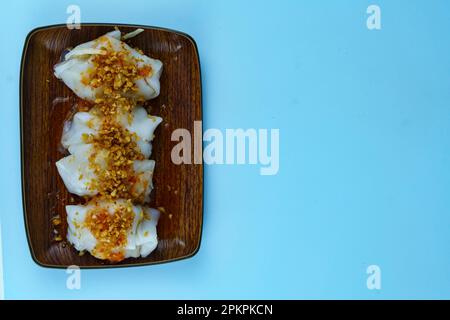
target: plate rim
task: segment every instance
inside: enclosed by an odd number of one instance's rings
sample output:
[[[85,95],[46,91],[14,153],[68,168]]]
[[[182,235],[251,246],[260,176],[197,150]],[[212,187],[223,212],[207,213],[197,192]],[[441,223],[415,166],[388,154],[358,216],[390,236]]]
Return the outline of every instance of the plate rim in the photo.
[[[24,145],[23,141],[24,137],[23,112],[24,101],[23,90],[23,78],[25,58],[30,40],[34,34],[44,30],[52,29],[67,26],[67,24],[61,23],[36,27],[29,31],[25,39],[20,62],[19,85],[19,112],[20,140],[21,178],[22,210],[28,247],[33,261],[40,267],[55,269],[67,269],[71,265],[53,264],[44,262],[38,259],[31,242],[30,232],[27,212],[26,201],[24,169]],[[158,261],[130,263],[126,263],[117,265],[113,264],[104,264],[85,266],[76,266],[81,269],[102,269],[121,268],[140,267],[164,264],[192,258],[199,252],[202,242],[204,218],[204,166],[202,161],[201,168],[202,177],[201,190],[201,202],[200,225],[197,245],[193,251],[183,256]],[[196,59],[198,64],[200,85],[199,84],[200,102],[200,110],[202,123],[201,128],[203,133],[203,93],[200,57],[197,44],[193,37],[184,32],[164,27],[152,26],[136,24],[116,23],[105,23],[85,22],[87,23],[80,23],[81,30],[84,27],[102,26],[139,28],[170,32],[181,36],[187,39],[194,47]],[[202,151],[204,144],[202,138]]]

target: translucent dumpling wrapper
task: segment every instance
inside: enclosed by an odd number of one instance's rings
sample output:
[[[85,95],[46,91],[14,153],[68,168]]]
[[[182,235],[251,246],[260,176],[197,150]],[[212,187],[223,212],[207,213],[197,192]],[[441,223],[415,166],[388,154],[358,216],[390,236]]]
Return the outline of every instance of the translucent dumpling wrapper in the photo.
[[[142,76],[134,80],[137,90],[133,91],[129,94],[132,98],[148,100],[157,97],[160,92],[160,84],[159,79],[162,72],[163,63],[159,60],[153,59],[139,52],[121,40],[121,33],[118,29],[96,39],[79,45],[72,49],[64,56],[64,60],[54,66],[54,73],[57,78],[62,80],[76,95],[83,99],[93,101],[103,93],[104,89],[102,86],[96,87],[85,81],[84,78],[94,67],[93,57],[97,55],[105,55],[108,51],[125,52],[135,63],[137,70],[150,70],[150,72],[143,73]]]
[[[57,170],[69,192],[81,196],[87,196],[92,197],[100,193],[95,182],[99,181],[91,162],[97,166],[105,170],[107,169],[106,161],[108,154],[108,150],[95,150],[91,144],[78,144],[70,146],[71,155],[65,157],[56,162]],[[135,199],[140,199],[144,202],[148,202],[150,198],[150,194],[153,188],[152,178],[155,165],[155,160],[134,160],[133,167],[134,174],[133,178],[134,182],[130,184],[130,192]]]
[[[150,158],[152,147],[151,142],[154,136],[154,132],[158,125],[162,122],[162,118],[149,115],[143,107],[138,106],[134,108],[131,114],[126,113],[121,113],[116,116],[119,123],[131,133],[135,133],[137,137],[136,143],[145,158]],[[80,145],[85,144],[83,136],[88,135],[96,135],[101,125],[101,118],[95,115],[91,112],[77,112],[71,121],[67,121],[64,127],[63,133],[61,141],[64,148],[68,149],[70,153],[72,148]]]
[[[67,236],[67,240],[79,251],[87,251],[97,258],[109,260],[115,262],[131,257],[146,257],[158,246],[157,229],[156,229],[159,217],[159,211],[145,206],[133,205],[125,200],[109,201],[98,201],[92,200],[86,205],[70,205],[66,206],[68,227]]]

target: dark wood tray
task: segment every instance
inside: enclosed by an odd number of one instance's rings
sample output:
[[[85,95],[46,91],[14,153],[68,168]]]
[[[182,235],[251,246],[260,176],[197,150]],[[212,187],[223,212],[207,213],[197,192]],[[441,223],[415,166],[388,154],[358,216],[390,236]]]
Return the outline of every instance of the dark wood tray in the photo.
[[[177,128],[187,128],[193,136],[194,121],[202,119],[201,83],[199,59],[196,44],[190,36],[179,32],[160,28],[126,25],[116,25],[125,33],[141,27],[146,31],[130,40],[130,44],[139,48],[146,54],[161,60],[164,65],[161,81],[161,92],[159,97],[150,101],[152,114],[162,116],[164,120],[155,133],[152,158],[156,161],[151,207],[164,207],[158,226],[159,245],[147,258],[128,259],[116,264],[106,263],[87,254],[81,256],[69,243],[54,241],[52,217],[58,214],[62,217],[63,222],[60,228],[65,237],[67,226],[64,206],[71,202],[71,198],[56,170],[55,162],[65,155],[60,143],[63,124],[77,99],[70,89],[53,76],[53,67],[60,59],[62,52],[66,49],[96,38],[114,29],[115,24],[82,24],[80,30],[68,30],[65,25],[48,26],[33,30],[27,36],[24,47],[21,68],[20,89],[22,175],[22,187],[25,223],[30,250],[35,262],[44,267],[66,267],[72,265],[88,268],[101,267],[115,267],[145,265],[172,261],[193,256],[199,249],[201,237],[203,206],[203,165],[174,165],[171,160],[171,151],[176,142],[171,142],[171,133]]]

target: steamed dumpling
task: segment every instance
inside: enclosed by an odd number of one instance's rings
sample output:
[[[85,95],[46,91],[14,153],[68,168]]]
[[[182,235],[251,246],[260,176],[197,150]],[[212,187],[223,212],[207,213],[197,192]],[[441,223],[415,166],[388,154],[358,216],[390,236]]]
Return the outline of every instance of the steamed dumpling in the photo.
[[[95,186],[94,182],[98,180],[90,161],[90,156],[96,165],[103,169],[107,168],[105,159],[107,158],[108,152],[107,150],[94,151],[93,145],[87,144],[76,144],[69,148],[71,155],[65,157],[56,162],[57,169],[68,191],[79,196],[95,196],[100,192]],[[155,160],[134,160],[133,165],[135,182],[131,186],[130,191],[135,197],[142,199],[146,202],[150,200],[150,194],[153,188],[152,178],[155,165]]]
[[[70,151],[71,155],[65,157],[56,162],[56,166],[59,174],[69,192],[81,196],[95,196],[99,191],[91,187],[91,182],[97,178],[89,162],[89,158],[92,153],[92,145],[83,144],[85,145],[80,144],[72,147]],[[106,154],[100,154],[95,157],[95,162],[103,168],[106,168],[104,161]]]
[[[126,114],[122,113],[117,116],[117,119],[121,125],[132,133],[136,134],[138,138],[136,143],[145,158],[149,158],[152,150],[151,142],[153,139],[154,132],[158,125],[162,122],[162,118],[155,116],[148,115],[147,111],[142,107],[135,107],[132,112],[130,117]],[[74,116],[72,120],[65,125],[61,141],[63,146],[71,152],[72,147],[79,145],[84,144],[83,137],[85,135],[96,135],[101,125],[101,119],[97,116],[89,112],[77,112]]]
[[[70,205],[66,206],[68,226],[67,239],[79,251],[88,251],[94,256],[100,259],[106,259],[112,261],[119,261],[129,257],[146,257],[157,247],[158,241],[156,228],[159,217],[159,211],[147,207],[134,205],[124,200],[119,200],[115,201],[92,201],[85,205]],[[122,228],[125,224],[126,228]]]
[[[125,43],[121,41],[121,31],[115,30],[104,35],[94,40],[78,45],[66,54],[63,61],[54,66],[54,73],[57,78],[62,80],[76,95],[83,99],[94,101],[103,92],[104,88],[100,87],[95,88],[89,83],[85,81],[83,77],[89,74],[94,67],[93,57],[97,55],[105,55],[108,51],[119,52],[124,52],[133,62],[138,70],[145,70],[140,77],[134,80],[137,90],[131,93],[130,97],[148,100],[157,97],[160,92],[160,85],[159,80],[162,70],[162,61],[151,58],[139,52]]]

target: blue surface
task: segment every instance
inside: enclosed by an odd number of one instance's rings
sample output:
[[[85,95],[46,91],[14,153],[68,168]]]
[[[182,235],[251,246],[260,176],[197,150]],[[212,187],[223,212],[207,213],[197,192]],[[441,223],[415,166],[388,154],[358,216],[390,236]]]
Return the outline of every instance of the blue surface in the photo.
[[[1,121],[0,188],[6,298],[194,298],[450,298],[450,195],[450,78],[450,1],[245,1],[112,1],[102,5],[96,1],[15,1],[2,2],[0,32],[3,42],[0,58]],[[28,32],[38,26],[66,22],[66,6],[73,3],[81,6],[83,22],[114,22],[162,26],[186,32],[194,37],[199,47],[203,79],[205,128],[280,128],[280,170],[277,176],[260,176],[257,166],[206,166],[205,171],[205,218],[201,250],[194,258],[174,263],[140,268],[82,271],[82,290],[66,290],[66,271],[40,268],[31,260],[23,226],[20,181],[18,82],[23,42]],[[373,3],[380,5],[382,13],[382,30],[370,32],[366,27],[366,8]],[[366,268],[373,263],[382,269],[382,290],[372,291],[366,288]]]

